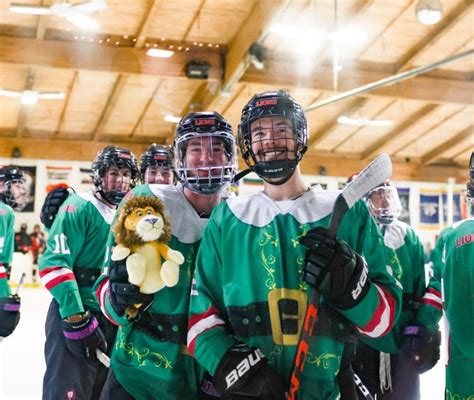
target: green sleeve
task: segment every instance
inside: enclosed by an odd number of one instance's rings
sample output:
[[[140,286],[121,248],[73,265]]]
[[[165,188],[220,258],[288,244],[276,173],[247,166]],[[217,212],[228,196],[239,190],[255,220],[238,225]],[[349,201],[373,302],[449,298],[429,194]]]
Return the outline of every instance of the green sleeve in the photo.
[[[197,257],[190,302],[190,314],[188,338],[188,346],[191,353],[198,362],[202,366],[213,375],[222,357],[229,348],[236,344],[236,340],[230,334],[225,327],[226,315],[222,290],[221,268],[223,268],[221,251],[225,248],[221,240],[221,231],[216,222],[216,213],[213,213],[204,233],[199,249]]]
[[[88,219],[84,204],[72,204],[66,211],[65,208],[69,206],[71,201],[71,195],[62,206],[50,230],[45,253],[39,258],[39,271],[41,279],[43,283],[58,303],[61,317],[65,318],[71,315],[84,312],[84,309],[76,279],[73,272],[75,261],[82,247],[86,234]]]
[[[338,310],[356,325],[359,332],[366,336],[373,338],[383,336],[389,332],[397,320],[401,310],[402,287],[389,271],[389,262],[382,237],[373,218],[372,219],[364,202],[360,201],[352,209],[347,212],[341,223],[338,233],[339,238],[347,241],[354,250],[365,258],[368,268],[368,277],[372,283],[366,296],[355,306],[346,310]]]

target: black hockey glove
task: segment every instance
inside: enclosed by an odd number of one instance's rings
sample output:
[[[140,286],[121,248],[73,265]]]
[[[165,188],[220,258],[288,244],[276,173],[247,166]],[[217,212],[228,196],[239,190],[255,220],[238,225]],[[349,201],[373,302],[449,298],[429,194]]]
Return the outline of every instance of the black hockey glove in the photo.
[[[109,280],[110,284],[109,289],[110,302],[115,312],[120,316],[124,316],[127,308],[136,304],[142,304],[142,306],[136,310],[142,312],[148,309],[152,304],[154,298],[154,294],[144,294],[139,292],[139,287],[128,282],[128,273],[126,267],[126,259],[117,261],[111,261],[109,268]]]
[[[402,342],[400,349],[400,355],[410,363],[415,371],[420,374],[424,373],[434,367],[440,358],[441,331],[435,329],[431,330],[422,325],[417,325],[415,324],[404,327]]]
[[[285,396],[286,386],[282,379],[272,367],[268,365],[268,361],[260,350],[255,347],[249,348],[243,344],[238,344],[227,351],[220,362],[214,376],[214,382],[216,386],[221,392],[221,400],[250,400],[254,399],[263,400],[284,400]]]
[[[300,238],[300,243],[309,249],[306,251],[302,274],[302,280],[325,296],[332,305],[341,309],[351,308],[358,304],[366,295],[370,286],[370,281],[368,277],[368,268],[363,258],[352,250],[347,243],[341,240],[330,238],[326,228],[318,227],[310,230],[305,237]]]
[[[82,320],[78,322],[69,322],[65,320],[62,320],[62,326],[67,348],[76,356],[85,357],[96,360],[96,349],[99,349],[106,353],[107,345],[104,333],[102,331],[96,318],[87,310]]]
[[[50,229],[52,225],[61,206],[71,193],[68,189],[62,187],[58,187],[48,193],[41,209],[40,216],[40,221],[44,224],[46,228]]]
[[[0,337],[6,337],[10,335],[14,330],[19,322],[20,316],[20,297],[16,295],[8,297],[0,297]]]

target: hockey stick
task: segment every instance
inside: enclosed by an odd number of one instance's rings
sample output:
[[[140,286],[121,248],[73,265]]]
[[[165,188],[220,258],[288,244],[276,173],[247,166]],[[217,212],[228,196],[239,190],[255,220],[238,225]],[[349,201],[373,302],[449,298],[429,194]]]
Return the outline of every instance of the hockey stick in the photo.
[[[103,352],[99,349],[96,349],[96,354],[97,358],[106,368],[110,368],[110,358]]]
[[[335,238],[340,223],[346,212],[360,199],[369,191],[380,184],[391,176],[392,170],[392,166],[390,158],[386,153],[380,155],[368,165],[356,176],[352,182],[347,185],[337,197],[333,208],[329,228],[329,237]],[[309,348],[309,340],[312,336],[317,318],[320,293],[312,289],[301,332],[299,341],[297,347],[293,371],[290,381],[290,387],[288,395],[288,400],[295,400],[299,387],[301,381],[307,353]]]
[[[368,389],[357,374],[354,371],[353,375],[354,377],[354,381],[361,394],[363,395],[365,399],[369,400],[373,400],[375,399]]]

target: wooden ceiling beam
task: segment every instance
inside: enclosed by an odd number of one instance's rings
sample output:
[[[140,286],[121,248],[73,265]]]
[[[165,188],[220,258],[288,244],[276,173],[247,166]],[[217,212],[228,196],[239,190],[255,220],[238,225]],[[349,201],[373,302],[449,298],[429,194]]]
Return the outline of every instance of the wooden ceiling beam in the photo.
[[[106,124],[109,117],[112,112],[124,86],[128,76],[119,74],[110,93],[106,104],[103,109],[102,113],[90,138],[91,141],[96,141],[101,132]]]
[[[63,127],[66,113],[72,93],[78,77],[79,72],[75,71],[72,79],[70,84],[69,85],[68,89],[64,103],[55,133],[55,135],[59,135]]]
[[[147,38],[148,28],[152,22],[152,17],[158,7],[160,2],[156,0],[150,0],[146,7],[140,26],[136,35],[137,39],[135,43],[135,48],[139,49],[143,47]]]
[[[217,108],[221,102],[238,82],[249,66],[250,62],[248,51],[252,44],[259,41],[268,32],[270,25],[276,16],[283,12],[292,0],[261,0],[256,2],[254,7],[239,30],[237,35],[233,38],[228,47],[228,50],[225,56],[225,69],[224,74],[220,83],[217,87],[212,87],[207,90],[203,91],[198,88],[193,98],[201,97],[196,101],[202,104],[202,110],[213,110]]]
[[[361,155],[361,159],[367,161],[372,159],[382,152],[385,147],[389,144],[396,140],[401,134],[419,120],[423,118],[437,109],[440,105],[433,104],[429,104],[414,113],[410,115],[399,124],[398,124],[389,131],[375,142],[367,147],[365,151]]]
[[[438,128],[444,124],[449,120],[459,114],[463,112],[467,106],[459,109],[455,111],[451,112],[439,121],[421,133],[417,135],[416,140],[417,141],[428,135]],[[393,152],[391,154],[395,155],[412,144],[413,143],[406,143]]]
[[[209,80],[219,79],[222,74],[222,62],[220,54],[206,50],[191,50],[187,52],[177,52],[171,57],[166,59],[146,56],[145,50],[125,47],[119,47],[86,43],[59,41],[41,40],[0,36],[0,63],[56,68],[67,68],[77,70],[104,71],[113,73],[155,75],[171,78],[186,78],[185,65],[191,61],[207,61],[210,65]]]
[[[135,135],[137,130],[142,123],[147,111],[154,100],[156,95],[161,87],[163,82],[163,80],[159,80],[152,94],[143,109],[135,125],[132,130],[132,132],[128,135],[131,137]]]
[[[423,156],[422,155],[421,161],[423,165],[427,165],[431,163],[437,159],[441,155],[471,136],[472,140],[471,144],[474,149],[474,133],[473,126],[471,126],[466,129],[460,132],[454,137],[447,141],[442,143],[438,146]]]
[[[469,1],[460,2],[450,13],[442,19],[441,23],[434,25],[433,29],[423,38],[419,41],[402,56],[398,61],[395,69],[396,73],[405,71],[410,68],[416,58],[434,44],[452,28],[455,24],[466,16],[470,12],[473,2],[469,0]]]
[[[326,138],[334,132],[338,125],[337,121],[332,120],[327,123],[320,129],[310,135],[308,142],[308,147],[310,150],[316,146]],[[364,97],[357,97],[338,114],[350,116],[355,113],[368,102],[368,98]]]
[[[419,75],[413,78],[401,81],[396,84],[371,91],[363,94],[369,97],[376,96],[391,97],[403,99],[420,100],[432,103],[474,104],[474,81],[470,80],[444,79]],[[308,74],[298,74],[295,62],[282,60],[272,60],[272,62],[267,62],[264,70],[249,69],[242,78],[240,82],[262,84],[274,87],[294,87],[318,90],[332,91],[332,67],[324,65],[315,66]],[[387,74],[376,70],[371,70],[353,67],[346,74],[341,73],[339,77],[339,91],[343,92],[386,78]]]

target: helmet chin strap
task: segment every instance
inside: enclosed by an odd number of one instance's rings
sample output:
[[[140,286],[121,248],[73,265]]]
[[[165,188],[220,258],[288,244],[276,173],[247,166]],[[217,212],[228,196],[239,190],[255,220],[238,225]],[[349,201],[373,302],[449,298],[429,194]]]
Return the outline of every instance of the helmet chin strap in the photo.
[[[254,172],[267,183],[278,186],[285,184],[293,175],[295,171],[298,164],[298,160],[290,160],[286,159],[282,160],[267,162],[263,162],[257,163],[253,169]],[[273,180],[273,178],[277,179],[279,180]]]

